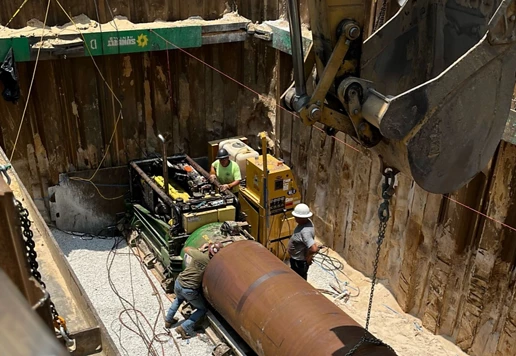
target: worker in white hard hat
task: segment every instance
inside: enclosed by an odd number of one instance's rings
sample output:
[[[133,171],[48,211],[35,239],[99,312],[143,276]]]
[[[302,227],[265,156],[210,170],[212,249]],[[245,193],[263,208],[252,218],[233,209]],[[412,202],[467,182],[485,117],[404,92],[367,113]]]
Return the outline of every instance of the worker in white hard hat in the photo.
[[[313,215],[309,207],[305,204],[298,204],[295,208],[292,214],[295,218],[297,225],[288,244],[288,250],[290,257],[290,265],[293,270],[306,280],[309,267],[312,263],[313,256],[319,251],[320,247],[315,241],[314,227],[310,219]]]
[[[237,163],[230,160],[228,151],[223,148],[218,151],[217,160],[213,162],[210,172],[210,180],[213,182],[216,178],[221,184],[220,189],[221,191],[230,190],[234,193],[238,193],[241,180],[241,172],[239,167]]]

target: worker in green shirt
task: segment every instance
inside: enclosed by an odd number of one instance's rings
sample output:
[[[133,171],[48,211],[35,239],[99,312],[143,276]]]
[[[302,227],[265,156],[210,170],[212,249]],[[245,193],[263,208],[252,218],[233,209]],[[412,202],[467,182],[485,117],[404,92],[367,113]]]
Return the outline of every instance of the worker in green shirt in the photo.
[[[211,168],[210,175],[212,182],[216,179],[221,183],[220,190],[223,191],[230,189],[234,193],[238,193],[241,179],[241,174],[240,169],[237,163],[230,160],[229,158],[229,154],[226,149],[221,149],[218,151],[217,160],[212,164]]]

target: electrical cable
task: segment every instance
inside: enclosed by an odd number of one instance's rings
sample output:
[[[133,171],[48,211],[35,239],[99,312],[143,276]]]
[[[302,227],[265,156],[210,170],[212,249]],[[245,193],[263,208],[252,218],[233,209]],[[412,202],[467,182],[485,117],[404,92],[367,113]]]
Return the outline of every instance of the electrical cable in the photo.
[[[108,274],[108,282],[113,292],[118,298],[121,304],[123,309],[119,315],[119,319],[120,323],[130,331],[134,333],[141,338],[147,348],[152,346],[151,342],[147,333],[139,327],[139,321],[132,318],[130,311],[133,310],[137,311],[135,315],[140,315],[148,325],[151,325],[145,315],[140,311],[130,302],[119,293],[111,277],[111,269],[113,265],[115,258],[118,253],[117,250],[120,244],[125,239],[121,238],[117,238],[114,243],[106,259],[106,266]],[[127,325],[122,318],[123,314],[127,314],[133,325],[135,325],[137,330],[134,329]],[[151,355],[155,356],[159,355],[153,347],[151,351]]]
[[[131,251],[133,254],[137,259],[139,261],[140,267],[146,276],[151,286],[160,306],[160,311],[164,311],[165,310],[162,299],[161,300],[160,294],[150,276],[147,270],[144,266],[144,264],[142,258],[131,249]],[[174,338],[172,336],[172,339],[178,351],[180,356],[182,355],[179,346]],[[155,337],[156,341],[160,343],[164,342],[156,338],[159,336],[169,335],[165,333],[159,333],[161,334],[156,334]],[[165,313],[163,313],[163,321],[165,321]],[[159,313],[158,316],[159,318]]]
[[[81,233],[69,231],[66,231],[59,228],[54,224],[49,224],[48,226],[53,228],[54,229],[71,236],[78,237],[82,240],[85,241],[90,241],[95,239],[102,240],[107,240],[115,238],[115,236],[102,235],[102,232],[109,230],[117,229],[116,228],[116,226],[112,225],[103,228],[99,230],[100,231],[96,234],[86,233]]]
[[[123,308],[119,315],[120,324],[133,333],[141,338],[148,349],[148,355],[157,356],[157,352],[153,345],[156,341],[161,347],[163,356],[165,353],[163,344],[169,341],[160,339],[162,337],[168,337],[172,339],[178,351],[180,356],[182,355],[179,346],[174,338],[169,333],[157,333],[156,330],[158,321],[161,314],[165,320],[163,301],[161,299],[161,295],[150,277],[148,272],[144,266],[143,261],[134,251],[129,245],[128,247],[130,252],[126,253],[117,252],[118,246],[125,239],[121,238],[116,240],[110,252],[106,261],[106,265],[108,270],[108,279],[111,289],[119,299]],[[129,265],[130,282],[133,299],[132,303],[120,295],[116,287],[112,281],[110,271],[116,255],[128,254],[130,264],[130,258],[134,256],[150,284],[159,304],[159,309],[153,325],[141,311],[135,307],[134,292],[134,288],[132,280],[132,264]],[[127,324],[123,319],[124,313],[128,316],[135,328]],[[143,328],[144,324],[151,330],[153,334],[149,335]],[[143,324],[140,320],[140,317],[143,318]],[[134,312],[134,318],[130,315]]]
[[[313,260],[322,270],[333,277],[336,281],[338,285],[340,290],[343,290],[342,283],[344,283],[345,287],[349,287],[357,291],[356,295],[350,295],[350,297],[358,297],[360,294],[360,287],[353,287],[349,286],[347,282],[342,282],[337,276],[335,272],[339,272],[351,281],[353,280],[349,276],[344,273],[344,264],[338,259],[334,257],[329,256],[328,252],[330,247],[325,246],[326,252],[319,251],[314,255]],[[322,258],[317,257],[320,255]]]
[[[40,54],[43,44],[42,44],[45,31],[49,10],[51,0],[48,0],[47,6],[44,19],[40,40],[34,67],[30,84],[21,119],[11,154],[9,161],[12,162],[17,145],[26,114],[31,95],[37,69],[39,61]],[[21,5],[23,6],[26,2]]]

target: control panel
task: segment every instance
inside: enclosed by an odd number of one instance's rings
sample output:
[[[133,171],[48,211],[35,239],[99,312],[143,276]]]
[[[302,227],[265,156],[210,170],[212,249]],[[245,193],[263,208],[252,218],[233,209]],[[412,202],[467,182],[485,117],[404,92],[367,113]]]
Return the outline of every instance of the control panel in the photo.
[[[286,205],[285,204],[285,197],[283,196],[281,197],[275,198],[270,201],[270,212],[271,214],[275,214],[282,213],[284,210]]]

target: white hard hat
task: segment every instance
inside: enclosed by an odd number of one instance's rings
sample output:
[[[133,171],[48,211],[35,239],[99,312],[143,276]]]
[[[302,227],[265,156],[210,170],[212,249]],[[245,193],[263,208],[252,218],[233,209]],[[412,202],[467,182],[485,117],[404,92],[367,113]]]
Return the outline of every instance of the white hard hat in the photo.
[[[295,208],[292,214],[294,217],[301,218],[309,218],[313,215],[309,207],[305,204],[298,204]]]

